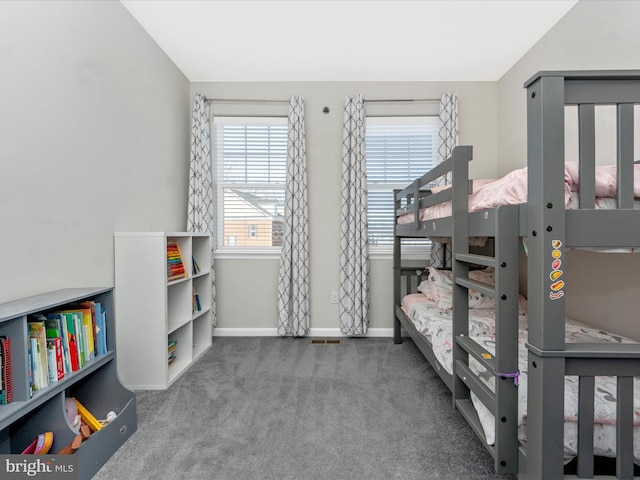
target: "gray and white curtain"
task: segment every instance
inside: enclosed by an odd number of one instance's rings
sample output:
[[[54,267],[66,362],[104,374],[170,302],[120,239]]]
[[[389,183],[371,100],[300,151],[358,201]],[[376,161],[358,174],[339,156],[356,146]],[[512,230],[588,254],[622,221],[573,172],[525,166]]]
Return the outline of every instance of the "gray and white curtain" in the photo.
[[[342,197],[341,220],[339,306],[339,318],[341,331],[348,335],[364,335],[368,332],[369,318],[369,260],[367,206],[367,186],[365,148],[365,113],[364,102],[361,95],[346,98],[344,117],[342,183]]]
[[[201,94],[196,94],[194,101],[191,134],[190,165],[187,216],[187,232],[207,232],[213,235],[214,231],[214,207],[212,178],[211,149],[209,123],[209,105],[205,96]],[[215,238],[212,238],[211,245],[211,321],[214,327],[217,322],[215,272],[213,254]]]
[[[439,119],[440,117],[441,126],[439,135],[440,139],[440,144],[438,152],[438,163],[440,163],[452,155],[453,149],[458,144],[458,123],[457,100],[457,95],[455,92],[442,94],[440,102]],[[452,265],[452,253],[449,245],[437,242],[432,242],[430,264],[436,268],[450,269]],[[441,185],[450,183],[450,173],[446,176],[439,179],[438,184]]]
[[[289,102],[287,172],[285,194],[284,229],[278,280],[278,306],[279,312],[278,335],[300,337],[308,334],[310,327],[309,257],[307,189],[304,105],[302,97],[292,96]]]

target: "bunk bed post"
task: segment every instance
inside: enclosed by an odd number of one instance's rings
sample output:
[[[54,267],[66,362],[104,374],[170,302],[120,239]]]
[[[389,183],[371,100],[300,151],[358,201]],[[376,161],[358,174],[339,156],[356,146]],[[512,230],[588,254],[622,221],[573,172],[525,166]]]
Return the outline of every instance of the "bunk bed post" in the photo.
[[[564,137],[565,76],[556,74],[540,74],[527,83],[527,111],[528,203],[527,209],[528,223],[528,323],[528,399],[527,444],[525,465],[521,465],[519,478],[552,480],[563,478],[564,414],[564,384],[565,362],[564,356],[565,302],[562,284],[551,280],[552,264],[555,260],[565,261]]]
[[[456,254],[469,254],[468,195],[469,197],[468,163],[472,158],[472,146],[456,146],[453,151],[452,181],[454,185],[465,185],[465,188],[454,188],[452,195],[452,213],[454,219],[452,241],[452,251]],[[452,331],[453,339],[461,335],[468,336],[468,289],[453,281],[453,326]],[[468,366],[468,352],[453,340],[453,356],[452,369],[453,374],[452,391],[452,400],[455,407],[457,400],[465,400],[470,398],[470,389],[458,375],[456,366],[458,361]],[[454,279],[461,278],[468,279],[468,263],[456,259],[455,254],[452,258],[452,275]]]
[[[396,221],[394,221],[393,234],[394,241],[393,248],[393,283],[394,299],[392,316],[393,314],[393,338],[394,344],[402,344],[401,331],[401,324],[395,313],[396,306],[401,304],[401,239],[396,232]],[[401,190],[394,190],[394,212],[397,212],[400,207],[400,202],[397,198],[397,195]]]
[[[511,379],[508,375],[519,372],[518,360],[519,316],[519,249],[520,241],[517,229],[513,227],[519,223],[519,213],[518,206],[506,205],[498,208],[496,219],[495,254],[496,316],[496,331],[495,360],[496,364],[495,395],[498,409],[495,416],[495,468],[497,473],[516,473],[518,469],[518,443],[512,440],[518,436],[518,394],[517,377]]]

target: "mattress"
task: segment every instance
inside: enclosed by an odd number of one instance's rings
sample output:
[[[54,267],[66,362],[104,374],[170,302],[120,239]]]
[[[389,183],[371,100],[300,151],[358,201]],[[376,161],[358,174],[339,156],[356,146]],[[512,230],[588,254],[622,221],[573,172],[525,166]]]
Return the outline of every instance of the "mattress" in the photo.
[[[419,331],[429,339],[433,347],[434,356],[448,373],[452,375],[452,312],[448,309],[441,309],[435,301],[422,294],[413,294],[404,298],[402,307]],[[616,415],[616,380],[612,377],[597,377],[595,391],[594,455],[615,457],[616,441],[615,419]],[[527,351],[525,345],[527,334],[526,300],[521,297],[519,312],[519,355],[518,424],[519,439],[526,443],[527,397]],[[565,440],[564,455],[567,462],[577,456],[578,377],[567,376],[565,380]],[[495,310],[471,308],[469,312],[469,336],[491,353],[495,354]],[[595,329],[569,318],[566,322],[566,343],[635,343],[632,339]],[[495,420],[489,410],[472,394],[472,399],[484,431],[487,443],[491,445],[495,444]],[[640,379],[636,378],[634,382],[634,455],[636,462],[640,462]],[[471,358],[470,367],[493,391],[494,377]]]

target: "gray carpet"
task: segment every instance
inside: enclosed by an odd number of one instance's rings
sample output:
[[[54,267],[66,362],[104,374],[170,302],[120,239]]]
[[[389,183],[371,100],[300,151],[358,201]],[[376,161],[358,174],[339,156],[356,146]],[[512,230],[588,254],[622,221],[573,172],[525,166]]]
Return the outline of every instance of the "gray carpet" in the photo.
[[[341,345],[311,345],[309,339],[224,337],[214,339],[213,347],[186,373],[167,390],[138,392],[138,430],[97,473],[95,480],[151,479],[220,480],[292,479],[301,480],[326,479],[348,480],[427,479],[512,479],[494,473],[491,458],[457,410],[451,408],[451,395],[410,339],[397,346],[388,338],[346,338]]]

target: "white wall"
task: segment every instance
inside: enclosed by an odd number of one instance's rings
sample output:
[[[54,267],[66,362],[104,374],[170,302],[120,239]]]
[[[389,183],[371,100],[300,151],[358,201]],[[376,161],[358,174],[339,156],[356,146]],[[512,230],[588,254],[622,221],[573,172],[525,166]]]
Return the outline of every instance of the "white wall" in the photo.
[[[526,110],[524,82],[537,72],[543,70],[640,69],[640,30],[637,22],[640,17],[640,0],[581,0],[498,81],[499,175],[504,174],[514,169],[526,165]]]
[[[330,303],[330,291],[338,291],[339,273],[339,236],[343,114],[345,96],[361,93],[365,99],[439,98],[442,92],[457,91],[459,101],[459,143],[474,145],[474,160],[470,167],[472,175],[479,177],[492,177],[496,175],[497,141],[497,86],[495,82],[265,82],[204,82],[191,84],[191,98],[198,92],[212,98],[286,99],[292,94],[301,95],[305,100],[306,145],[307,154],[310,248],[311,328],[338,328],[338,306]],[[277,328],[277,304],[276,291],[278,258],[245,260],[217,259],[218,328]],[[384,258],[374,258],[371,263],[371,328],[391,328],[393,316],[391,256]],[[226,103],[212,106],[212,114],[287,113],[287,105],[237,105]],[[429,105],[368,104],[368,113],[406,113],[409,108],[437,114],[437,103]],[[330,114],[321,113],[324,106],[330,107]]]
[[[185,229],[190,115],[189,82],[118,1],[12,2],[1,1],[0,12],[0,249],[3,253],[0,301],[58,288],[74,286],[113,286],[113,232],[117,230],[180,230]]]
[[[499,158],[498,173],[502,174],[526,164],[526,110],[524,82],[540,70],[640,69],[640,31],[636,22],[640,17],[640,1],[612,1],[582,0],[498,81],[498,148]],[[640,340],[640,330],[637,313],[640,309],[640,296],[633,293],[639,291],[640,255],[602,254],[575,251],[569,252],[566,285],[568,315]]]

